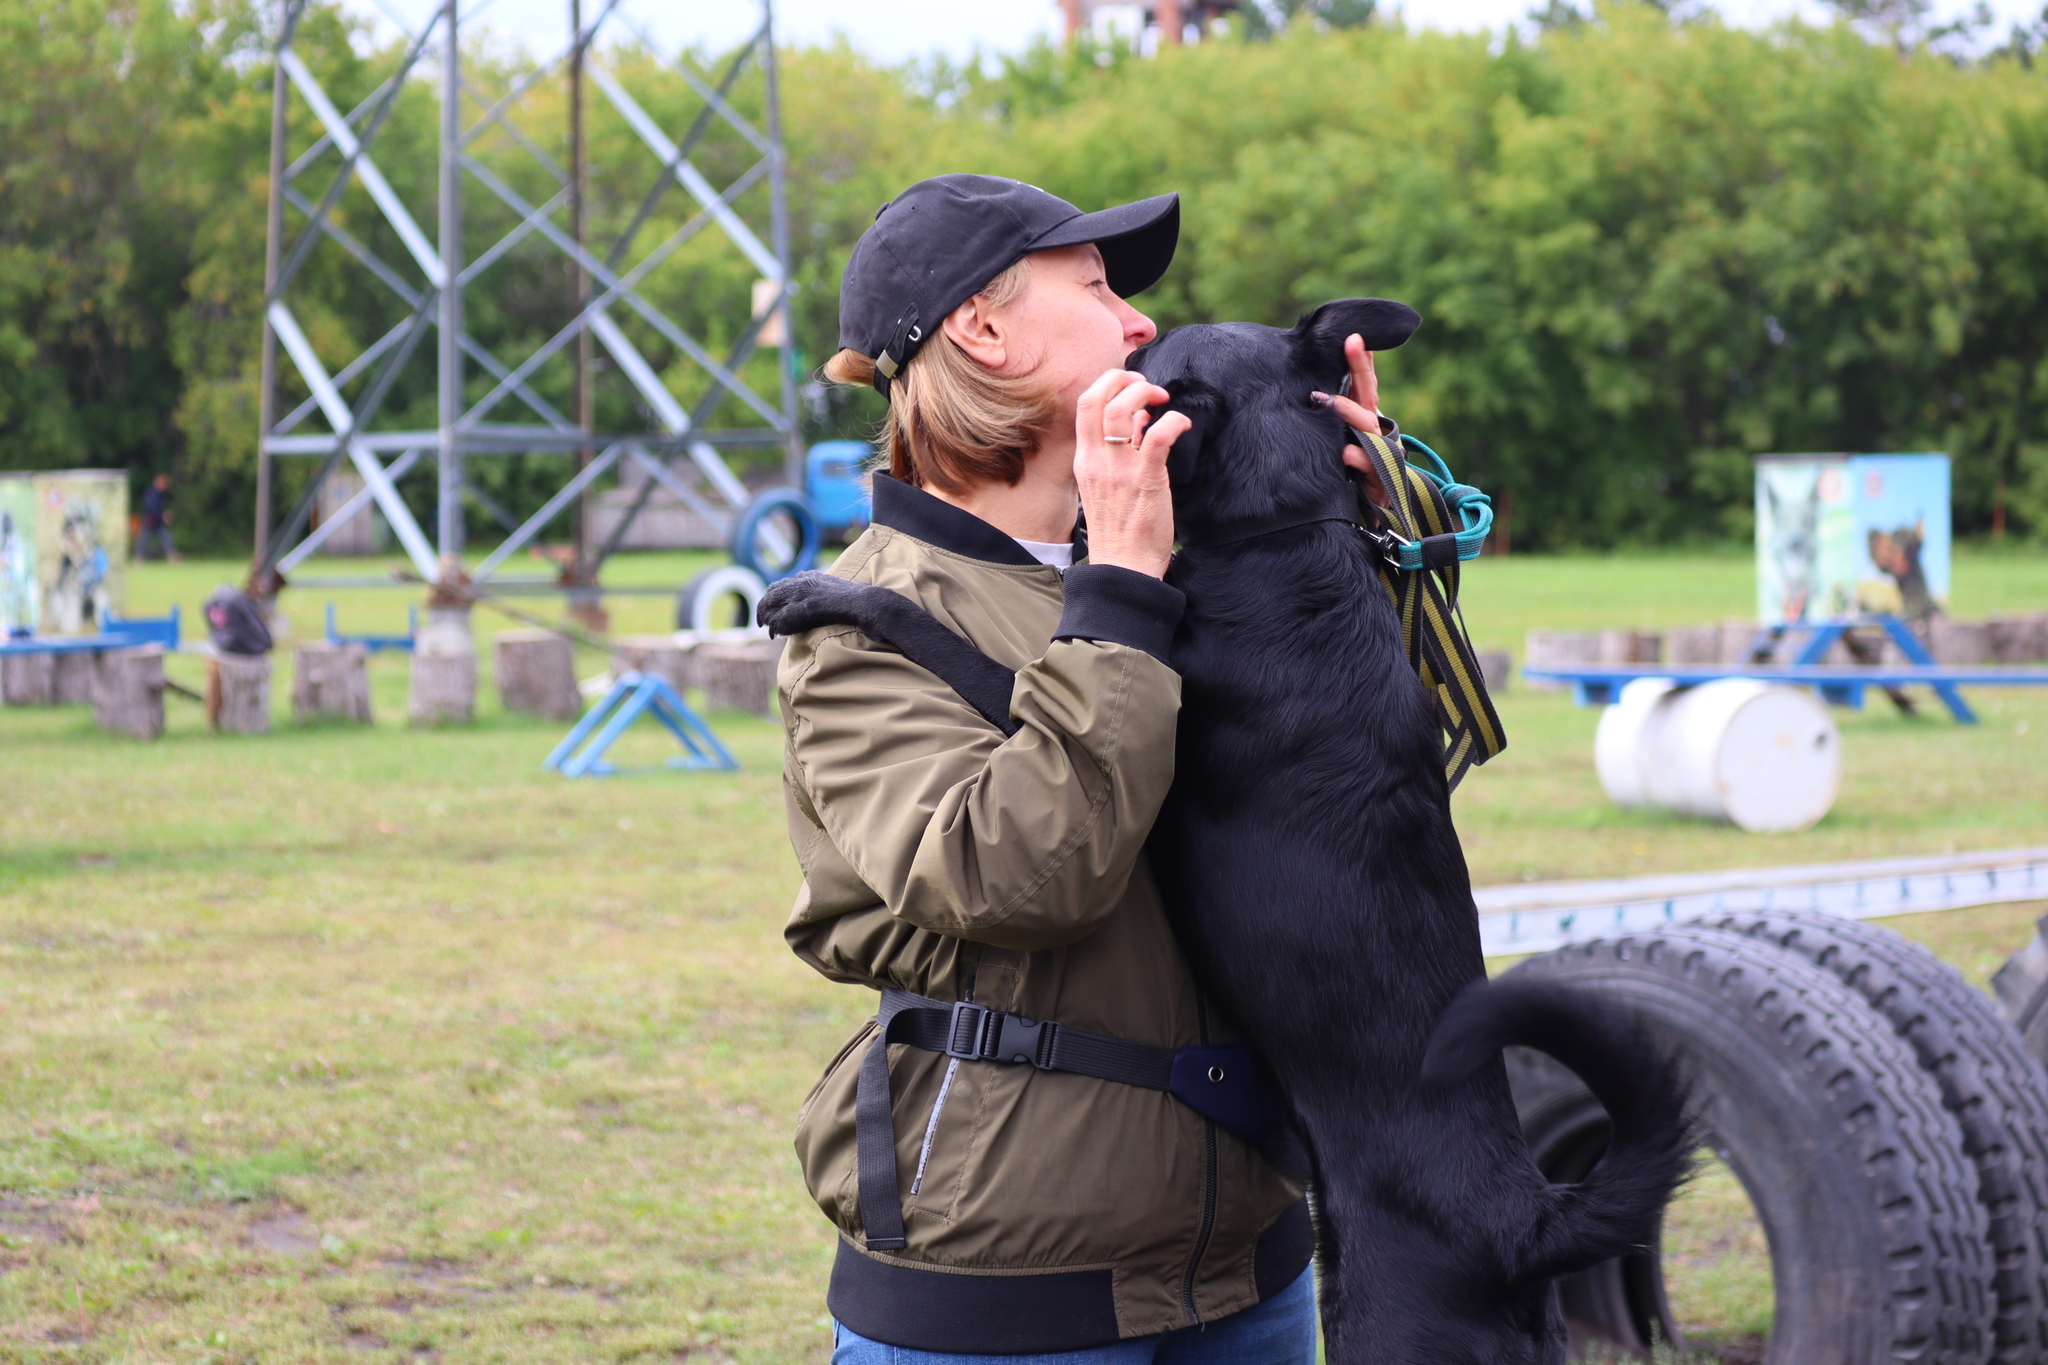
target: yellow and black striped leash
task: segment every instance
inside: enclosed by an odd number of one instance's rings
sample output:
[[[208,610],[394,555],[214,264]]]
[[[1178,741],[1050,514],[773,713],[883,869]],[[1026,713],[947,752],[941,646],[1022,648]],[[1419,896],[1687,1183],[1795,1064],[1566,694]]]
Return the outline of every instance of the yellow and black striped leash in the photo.
[[[1410,664],[1432,694],[1444,736],[1445,776],[1453,790],[1472,766],[1486,762],[1506,748],[1506,739],[1457,608],[1461,559],[1475,557],[1492,519],[1486,495],[1454,481],[1436,453],[1412,438],[1391,439],[1377,433],[1354,432],[1389,496],[1389,507],[1375,509],[1380,525],[1361,528],[1382,550],[1378,576],[1396,607]],[[1404,445],[1422,451],[1443,472],[1438,478],[1409,462]]]

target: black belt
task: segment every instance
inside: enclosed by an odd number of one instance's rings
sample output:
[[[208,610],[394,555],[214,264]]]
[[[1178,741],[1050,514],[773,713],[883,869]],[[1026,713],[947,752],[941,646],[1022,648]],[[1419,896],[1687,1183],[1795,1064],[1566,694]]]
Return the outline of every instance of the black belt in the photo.
[[[1160,1047],[995,1010],[966,1001],[949,1004],[893,988],[883,991],[875,1032],[861,1062],[856,1091],[858,1186],[865,1245],[872,1250],[896,1250],[906,1245],[899,1189],[887,1046],[895,1042],[969,1061],[1032,1066],[1171,1093],[1212,1120],[1254,1141],[1260,1140],[1273,1124],[1273,1108],[1264,1093],[1249,1046]]]

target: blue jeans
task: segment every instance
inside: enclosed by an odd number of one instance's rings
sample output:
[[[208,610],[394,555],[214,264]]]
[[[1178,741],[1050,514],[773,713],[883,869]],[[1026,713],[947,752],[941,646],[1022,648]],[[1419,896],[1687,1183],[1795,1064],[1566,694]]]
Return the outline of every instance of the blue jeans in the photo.
[[[1292,1285],[1262,1303],[1207,1324],[1071,1352],[999,1356],[920,1351],[873,1342],[836,1323],[831,1365],[980,1365],[991,1362],[1012,1362],[1016,1365],[1314,1365],[1316,1358],[1317,1318],[1312,1271],[1305,1271]]]

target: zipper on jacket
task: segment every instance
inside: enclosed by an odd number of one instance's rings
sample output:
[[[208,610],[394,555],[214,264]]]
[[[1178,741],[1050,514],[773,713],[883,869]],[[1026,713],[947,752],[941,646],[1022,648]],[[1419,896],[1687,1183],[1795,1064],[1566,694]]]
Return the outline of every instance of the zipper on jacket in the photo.
[[[1219,1161],[1217,1127],[1214,1121],[1205,1118],[1206,1169],[1202,1217],[1197,1240],[1186,1270],[1183,1285],[1183,1300],[1190,1326],[1201,1324],[1194,1294],[1199,1267],[1212,1237],[1218,1201]],[[1197,994],[1199,1041],[1205,1045],[1210,1041],[1205,1000]]]

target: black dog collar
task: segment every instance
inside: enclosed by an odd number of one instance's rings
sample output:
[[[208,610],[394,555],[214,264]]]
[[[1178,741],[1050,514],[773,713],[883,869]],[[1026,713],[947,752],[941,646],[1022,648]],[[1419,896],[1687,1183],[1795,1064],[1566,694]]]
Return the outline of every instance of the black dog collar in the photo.
[[[1357,488],[1348,484],[1345,488],[1333,491],[1311,509],[1289,509],[1258,520],[1238,523],[1224,528],[1215,535],[1191,537],[1184,533],[1179,536],[1182,549],[1208,549],[1236,543],[1246,540],[1324,521],[1341,521],[1357,525],[1361,520],[1361,502]]]

